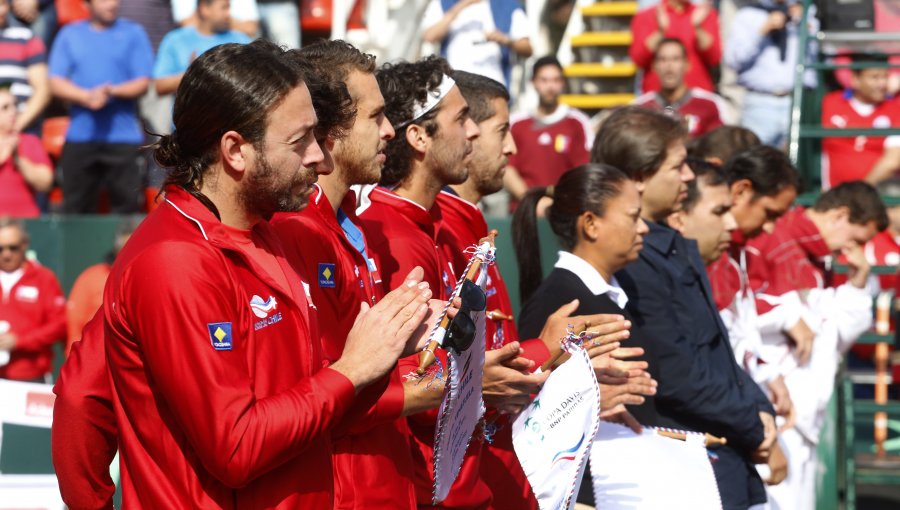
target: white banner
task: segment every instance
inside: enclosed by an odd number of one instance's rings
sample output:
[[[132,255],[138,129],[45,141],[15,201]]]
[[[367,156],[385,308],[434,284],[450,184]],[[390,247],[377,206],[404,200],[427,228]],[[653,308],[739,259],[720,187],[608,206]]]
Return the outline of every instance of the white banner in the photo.
[[[2,475],[0,479],[0,510],[62,510],[66,508],[61,498],[55,475]]]
[[[591,465],[596,507],[605,510],[653,510],[663,508],[670,510],[721,510],[722,506],[713,470],[705,448],[703,435],[690,433],[686,441],[659,436],[653,428],[645,428],[642,434],[637,434],[627,427],[602,421],[591,454]]]
[[[50,429],[52,422],[55,396],[52,392],[53,386],[49,384],[27,383],[0,379],[0,424],[5,423],[31,427]],[[60,510],[64,508],[55,475],[18,475],[2,474],[0,478],[0,510],[14,509],[45,510]],[[2,427],[0,427],[0,449],[3,445]]]
[[[29,383],[0,379],[0,422],[33,427],[50,428],[52,424],[53,406],[56,397],[52,392],[53,385],[47,384]]]
[[[466,451],[476,427],[485,410],[482,398],[482,379],[485,356],[485,311],[469,313],[476,325],[475,338],[470,348],[457,355],[448,350],[449,368],[447,387],[440,409],[438,426],[436,430],[434,446],[434,468],[435,478],[433,501],[436,504],[446,498],[460,470]]]
[[[512,427],[514,449],[542,510],[558,510],[574,508],[576,493],[584,473],[586,460],[599,424],[600,402],[599,386],[585,349],[577,348],[568,360],[553,371],[535,399],[515,420]]]

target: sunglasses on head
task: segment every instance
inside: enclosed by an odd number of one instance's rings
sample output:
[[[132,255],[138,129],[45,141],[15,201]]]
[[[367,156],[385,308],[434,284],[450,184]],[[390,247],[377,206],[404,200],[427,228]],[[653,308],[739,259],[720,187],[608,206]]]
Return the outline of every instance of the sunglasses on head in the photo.
[[[476,326],[470,315],[470,312],[484,311],[486,307],[486,295],[480,287],[470,280],[464,280],[459,296],[461,300],[461,305],[456,315],[451,321],[446,334],[443,345],[446,349],[454,351],[457,355],[470,348],[475,338]]]
[[[22,245],[0,245],[0,253],[1,253],[7,250],[14,253],[18,252],[22,249]]]

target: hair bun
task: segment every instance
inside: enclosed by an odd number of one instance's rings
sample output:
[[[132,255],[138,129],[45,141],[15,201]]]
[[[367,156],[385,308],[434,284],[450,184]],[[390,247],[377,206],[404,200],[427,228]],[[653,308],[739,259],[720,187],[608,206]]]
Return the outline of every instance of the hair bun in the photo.
[[[163,135],[154,146],[154,158],[162,167],[173,168],[178,166],[180,155],[179,145],[174,134]]]

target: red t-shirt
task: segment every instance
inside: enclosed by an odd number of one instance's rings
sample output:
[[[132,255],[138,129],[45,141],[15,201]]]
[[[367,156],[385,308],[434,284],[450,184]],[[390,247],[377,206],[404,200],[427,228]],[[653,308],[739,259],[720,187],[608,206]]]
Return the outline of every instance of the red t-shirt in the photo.
[[[699,88],[689,88],[683,98],[669,105],[658,92],[649,92],[638,97],[633,104],[660,112],[671,111],[677,112],[678,116],[686,121],[688,130],[691,137],[697,137],[723,125],[724,100],[716,94]]]
[[[14,158],[10,157],[0,165],[0,216],[5,215],[22,218],[39,216],[40,212],[34,196],[34,192],[14,164]],[[17,151],[20,157],[36,164],[45,165],[49,168],[51,164],[50,160],[39,139],[35,136],[23,133],[19,135],[19,139]]]
[[[704,31],[712,37],[713,43],[705,50],[699,50],[695,29],[691,23],[691,15],[696,7],[688,2],[680,12],[674,9],[667,0],[661,0],[669,19],[669,26],[665,32],[665,37],[678,39],[684,44],[688,59],[688,67],[684,79],[687,87],[697,87],[710,91],[715,89],[708,69],[719,65],[722,54],[718,16],[717,11],[712,10],[701,24]],[[629,53],[636,66],[645,71],[642,86],[642,92],[658,91],[660,87],[659,78],[652,69],[653,55],[646,45],[646,39],[653,33],[658,31],[657,5],[640,11],[633,17],[631,27],[633,38]]]
[[[844,182],[864,179],[874,165],[882,156],[887,139],[889,145],[899,146],[900,137],[888,137],[857,136],[855,137],[827,137],[822,140],[823,154],[822,174],[823,186],[830,188]],[[825,96],[822,106],[822,126],[828,128],[881,128],[900,127],[900,102],[893,100],[885,101],[877,105],[866,116],[860,113],[842,91],[835,91]]]
[[[590,149],[593,139],[591,124],[587,116],[578,110],[562,105],[551,116],[539,118],[527,113],[513,115],[511,119],[511,132],[517,148],[517,153],[510,156],[509,163],[518,172],[529,188],[544,186],[555,185],[562,174],[571,169],[588,162]]]

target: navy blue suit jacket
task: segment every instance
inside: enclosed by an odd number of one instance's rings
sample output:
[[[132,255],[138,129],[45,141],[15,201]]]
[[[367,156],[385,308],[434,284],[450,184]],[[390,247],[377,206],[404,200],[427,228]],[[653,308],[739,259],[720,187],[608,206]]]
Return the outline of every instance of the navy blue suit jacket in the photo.
[[[775,413],[767,398],[752,380],[736,363],[727,332],[714,303],[708,277],[695,243],[666,226],[648,222],[650,231],[645,238],[645,245],[638,260],[616,274],[616,278],[629,297],[627,308],[634,319],[633,331],[652,345],[656,355],[658,386],[656,405],[660,426],[710,433],[727,438],[727,446],[713,450],[714,467],[725,510],[745,508],[766,501],[764,488],[749,458],[765,436],[758,412]]]

